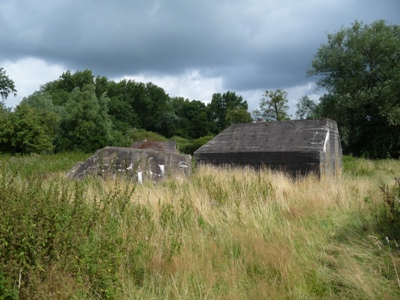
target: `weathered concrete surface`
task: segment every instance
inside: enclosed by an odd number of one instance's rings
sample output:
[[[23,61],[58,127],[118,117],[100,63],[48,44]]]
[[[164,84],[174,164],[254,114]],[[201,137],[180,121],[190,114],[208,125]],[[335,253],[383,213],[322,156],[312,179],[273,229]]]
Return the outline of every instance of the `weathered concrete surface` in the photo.
[[[339,175],[342,167],[342,152],[338,128],[336,121],[328,119],[320,120],[299,120],[275,122],[236,124],[231,126],[194,152],[194,159],[201,164],[228,165],[234,165],[238,166],[247,165],[257,168],[267,167],[272,169],[281,170],[294,175],[311,173]]]
[[[150,180],[156,182],[167,176],[171,176],[175,178],[179,178],[191,175],[191,156],[175,153],[119,147],[106,147],[95,152],[93,156],[88,159],[84,162],[81,162],[76,165],[68,172],[67,177],[71,178],[82,179],[88,176],[96,176],[110,177],[121,176],[132,179],[140,183]]]

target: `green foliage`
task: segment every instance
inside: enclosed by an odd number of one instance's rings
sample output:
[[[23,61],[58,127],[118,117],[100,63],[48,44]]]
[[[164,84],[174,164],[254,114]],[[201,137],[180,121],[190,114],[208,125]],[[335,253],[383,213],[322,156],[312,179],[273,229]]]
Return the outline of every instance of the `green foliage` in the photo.
[[[9,300],[18,299],[18,292],[9,281],[5,278],[0,266],[0,300]]]
[[[208,135],[211,129],[212,125],[208,119],[207,113],[207,109],[206,105],[202,102],[197,100],[190,101],[186,99],[180,97],[176,97],[171,99],[171,105],[173,110],[176,117],[176,122],[174,134],[175,136],[179,136],[185,138],[198,138],[202,136]]]
[[[0,95],[2,100],[6,100],[9,94],[13,93],[15,97],[16,95],[16,91],[14,81],[9,78],[4,69],[5,68],[0,67]]]
[[[357,21],[349,28],[343,28],[334,34],[329,34],[327,43],[319,48],[312,63],[312,68],[308,71],[308,75],[322,75],[318,81],[318,86],[328,91],[320,100],[317,111],[319,117],[327,117],[337,120],[343,141],[343,148],[345,152],[360,156],[375,158],[400,157],[400,115],[399,92],[400,66],[397,61],[400,56],[400,27],[396,25],[388,25],[383,21],[376,21],[369,26]]]
[[[163,136],[155,132],[148,131],[144,129],[133,129],[129,132],[129,136],[132,142],[148,140],[151,141],[166,141],[167,139]]]
[[[186,149],[189,149],[191,147],[192,141],[193,140],[185,138],[178,136],[174,136],[169,140],[175,141],[179,152],[182,153],[189,154],[190,152]]]
[[[207,106],[202,101],[185,99],[177,97],[171,99],[163,89],[151,83],[141,83],[130,80],[110,81],[104,76],[94,76],[91,70],[73,72],[69,71],[63,73],[57,80],[44,84],[40,90],[23,99],[15,113],[5,107],[4,103],[0,101],[0,110],[2,126],[0,130],[0,151],[14,153],[79,151],[92,152],[105,146],[129,146],[135,141],[144,139],[159,140],[179,136],[190,141],[180,148],[191,154],[202,142],[197,139],[217,133],[233,123],[251,121],[247,108],[247,102],[233,92],[214,95],[212,103]],[[34,113],[31,121],[28,116]],[[15,136],[18,130],[19,137]]]
[[[138,96],[136,91],[136,87],[138,84],[133,81],[123,80],[117,83],[112,81],[108,82],[107,91],[107,95],[110,99],[109,106],[109,113],[112,120],[116,128],[121,131],[128,130],[132,128],[138,127],[139,123],[139,118],[134,108],[134,104],[135,100]]]
[[[226,119],[226,124],[229,126],[233,124],[242,123],[251,123],[253,120],[250,113],[245,108],[235,107],[227,112]]]
[[[175,141],[177,145],[179,152],[181,153],[193,155],[194,152],[209,141],[215,137],[212,135],[207,135],[209,136],[204,136],[197,139],[186,139],[181,137],[177,137],[177,136],[171,138],[171,140]]]
[[[0,117],[3,117],[6,113],[10,111],[11,109],[6,107],[4,103],[1,100],[0,103]]]
[[[193,155],[194,152],[209,141],[215,137],[212,135],[208,135],[210,136],[199,137],[201,138],[196,139],[190,144],[186,146],[187,147],[181,149],[182,152],[188,154]]]
[[[352,156],[348,156],[347,155],[343,156],[343,167],[344,171],[349,173],[353,175],[354,176],[373,176],[375,171],[368,162],[368,160],[356,158]]]
[[[149,131],[157,132],[162,135],[167,136],[172,136],[175,129],[176,116],[169,106],[169,98],[163,89],[151,83],[144,84],[129,80],[123,80],[117,83],[111,81],[102,85],[107,87],[107,95],[110,100],[108,104],[109,110],[109,114],[116,130],[124,132],[134,128],[140,128]],[[95,89],[98,89],[97,84]]]
[[[107,104],[109,100],[104,94],[98,99],[95,93],[95,86],[92,84],[83,86],[82,90],[77,87],[71,92],[70,98],[64,106],[65,112],[65,117],[61,120],[60,127],[60,131],[57,142],[57,151],[74,151],[78,150],[86,152],[92,152],[105,146],[111,141],[111,121],[107,112]]]
[[[130,272],[135,280],[144,280],[135,278],[135,270],[143,268],[143,259],[152,252],[141,242],[144,238],[141,234],[151,237],[152,222],[146,208],[139,206],[127,206],[127,202],[133,192],[132,188],[119,188],[117,182],[113,193],[104,193],[100,198],[92,197],[88,194],[86,182],[51,181],[47,185],[42,177],[35,174],[28,174],[22,177],[11,172],[16,162],[2,160],[0,175],[0,204],[2,208],[0,215],[0,287],[10,298],[15,294],[17,285],[19,299],[41,299],[50,295],[58,298],[58,288],[65,289],[64,284],[72,281],[75,290],[63,290],[64,297],[73,297],[73,295],[84,295],[91,298],[112,299],[118,298],[121,286],[117,275],[122,265]],[[127,226],[136,227],[136,232],[125,241],[118,232],[121,219],[127,221]],[[138,231],[137,220],[146,221],[145,227]],[[101,194],[101,182],[92,182]],[[25,184],[20,182],[26,180]]]
[[[62,106],[66,104],[69,99],[69,94],[72,93],[75,88],[84,89],[82,88],[86,85],[94,84],[94,76],[90,70],[78,71],[73,74],[68,70],[61,75],[58,80],[47,83],[41,87],[41,91],[44,92],[49,93],[52,99],[53,104]],[[101,94],[98,94],[96,96],[100,98]]]
[[[126,102],[115,97],[111,98],[108,105],[109,114],[113,124],[114,129],[121,131],[125,131],[129,129],[138,125],[137,120],[138,119],[136,114],[128,102]]]
[[[392,238],[398,238],[398,233],[400,229],[400,177],[398,178],[394,178],[394,184],[383,184],[379,186],[382,193],[382,204],[379,208],[377,216],[378,220],[377,228],[383,234]]]
[[[160,130],[163,124],[162,118],[167,110],[167,105],[169,98],[163,89],[151,83],[143,84],[145,83],[140,83],[130,82],[132,92],[131,96],[133,99],[132,107],[138,116],[139,120],[139,127],[151,131],[156,131]]]
[[[54,104],[51,96],[50,93],[45,92],[41,91],[36,91],[38,92],[35,92],[31,95],[25,98],[21,101],[20,105],[24,104],[41,111],[50,112],[56,114],[60,119],[62,118],[64,113],[63,111],[63,107],[58,105]]]
[[[296,114],[295,112],[296,117],[300,120],[307,119],[315,119],[316,117],[316,112],[317,104],[311,99],[307,96],[303,96],[303,97],[299,99],[297,104],[296,105]]]
[[[179,118],[172,109],[169,109],[162,113],[156,125],[157,131],[158,132],[162,135],[166,137],[170,137],[174,135],[177,129],[176,126],[177,122]]]
[[[1,122],[0,133],[0,151],[4,152],[21,153],[29,153],[33,152],[37,153],[48,152],[52,152],[54,148],[53,144],[53,140],[56,134],[54,124],[56,124],[58,120],[57,114],[44,110],[36,109],[26,104],[21,104],[16,108],[15,112],[9,112],[4,114],[0,121]]]
[[[377,299],[382,298],[397,299],[400,293],[398,286],[399,255],[397,222],[394,217],[399,213],[397,202],[393,208],[387,200],[398,199],[400,191],[398,182],[393,185],[386,180],[399,171],[399,161],[375,161],[346,157],[343,178],[302,178],[294,181],[281,174],[263,170],[256,172],[250,169],[199,168],[188,180],[165,180],[156,185],[150,184],[137,185],[123,180],[104,180],[93,178],[83,181],[67,180],[63,174],[77,161],[86,159],[87,155],[80,153],[50,155],[0,156],[0,299],[200,299],[204,298],[265,299],[289,298],[300,299]],[[383,192],[374,183],[382,181]]]
[[[254,111],[254,116],[255,114],[256,119],[261,118],[267,121],[278,121],[289,120],[289,116],[287,112],[288,108],[288,101],[287,96],[288,98],[287,92],[281,89],[278,89],[274,91],[271,91],[266,90],[263,97],[260,101],[260,109]]]
[[[243,109],[247,111],[248,107],[247,101],[243,100],[242,96],[238,95],[237,96],[235,92],[229,91],[223,94],[218,93],[213,94],[211,102],[208,106],[211,121],[215,124],[215,129],[212,133],[216,134],[227,128],[231,124],[227,123],[232,120],[234,113],[233,111],[227,119],[227,116],[231,110],[238,109]],[[241,115],[245,115],[242,111]],[[246,119],[246,116],[243,117]]]

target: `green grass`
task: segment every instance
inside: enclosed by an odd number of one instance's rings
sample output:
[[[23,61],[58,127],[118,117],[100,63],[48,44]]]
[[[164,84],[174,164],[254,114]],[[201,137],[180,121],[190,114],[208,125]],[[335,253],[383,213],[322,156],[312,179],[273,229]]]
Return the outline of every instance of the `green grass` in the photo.
[[[19,155],[15,156],[7,155],[0,155],[0,167],[11,172],[14,177],[28,178],[33,177],[48,177],[53,175],[56,173],[65,173],[79,161],[84,161],[91,155],[78,152],[73,153],[63,154],[41,155],[36,154],[26,155]]]
[[[83,154],[59,154],[61,155],[0,156],[0,299],[398,299],[400,295],[399,275],[400,263],[398,244],[400,240],[399,207],[400,188],[393,179],[400,176],[400,162],[393,160],[374,161],[345,157],[342,178],[318,178],[311,176],[294,181],[282,174],[265,170],[258,172],[248,169],[198,168],[191,178],[178,180],[169,179],[156,185],[149,183],[138,185],[131,182],[93,178],[82,181],[67,179],[64,174],[77,162],[88,158]],[[393,207],[388,204],[387,199],[395,200]]]

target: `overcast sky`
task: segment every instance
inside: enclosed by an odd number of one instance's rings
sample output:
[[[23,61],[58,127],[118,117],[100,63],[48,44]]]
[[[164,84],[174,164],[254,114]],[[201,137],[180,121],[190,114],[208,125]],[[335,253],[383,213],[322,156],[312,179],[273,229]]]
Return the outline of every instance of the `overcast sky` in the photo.
[[[171,96],[180,96],[193,100],[210,101],[213,93],[231,91],[243,96],[248,102],[251,110],[257,108],[264,90],[281,88],[287,91],[291,108],[290,112],[294,115],[294,105],[301,96],[306,95],[318,100],[313,78],[306,78],[306,72],[319,46],[327,41],[327,33],[336,33],[342,26],[349,27],[356,20],[369,24],[379,19],[384,19],[390,24],[400,24],[400,0],[147,0],[0,0],[0,65],[15,83],[18,91],[18,97],[9,96],[6,106],[15,106],[20,100],[36,91],[47,82],[55,80],[66,70],[75,71],[89,69],[96,75],[104,76],[116,81],[126,78],[142,82],[151,82],[163,88]]]

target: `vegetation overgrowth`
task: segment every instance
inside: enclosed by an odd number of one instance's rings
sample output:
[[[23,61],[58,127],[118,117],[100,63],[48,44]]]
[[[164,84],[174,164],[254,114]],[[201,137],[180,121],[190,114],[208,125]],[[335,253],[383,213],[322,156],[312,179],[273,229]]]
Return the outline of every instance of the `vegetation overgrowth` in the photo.
[[[400,175],[400,162],[396,160],[381,160],[375,161],[345,157],[343,174],[338,178],[309,176],[295,180],[282,174],[265,170],[258,172],[249,169],[198,167],[191,178],[168,179],[158,184],[147,183],[140,185],[120,179],[91,178],[80,181],[65,178],[65,174],[77,161],[86,159],[87,154],[74,153],[52,155],[0,156],[0,299],[322,299],[400,299],[399,202],[400,182],[393,179]]]

